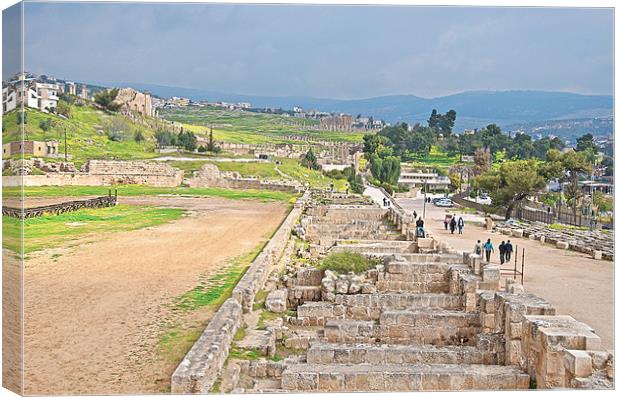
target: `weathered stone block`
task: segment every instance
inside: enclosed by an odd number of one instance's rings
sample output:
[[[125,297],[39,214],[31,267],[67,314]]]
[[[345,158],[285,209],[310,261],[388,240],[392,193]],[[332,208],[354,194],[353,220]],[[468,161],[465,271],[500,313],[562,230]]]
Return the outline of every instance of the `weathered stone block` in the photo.
[[[556,243],[556,247],[559,249],[568,249],[569,247],[569,243],[564,241],[559,241]]]
[[[566,350],[564,358],[564,363],[565,369],[567,369],[573,377],[581,378],[584,377],[588,377],[592,375],[592,360],[590,356],[587,352],[580,350]]]
[[[602,251],[598,250],[594,250],[593,249],[592,254],[593,259],[598,260],[602,260]]]
[[[524,230],[522,229],[512,229],[511,234],[514,237],[523,237]]]
[[[265,301],[265,308],[270,311],[276,313],[281,313],[287,311],[287,307],[288,289],[279,289],[269,293]]]

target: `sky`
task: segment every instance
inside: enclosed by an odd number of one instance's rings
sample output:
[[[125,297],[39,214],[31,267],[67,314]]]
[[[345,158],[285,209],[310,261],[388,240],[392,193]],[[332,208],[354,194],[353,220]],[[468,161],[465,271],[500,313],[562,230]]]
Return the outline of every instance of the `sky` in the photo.
[[[470,90],[542,90],[611,95],[613,91],[613,11],[609,9],[426,7],[403,6],[220,5],[214,4],[25,3],[24,36],[25,66],[28,71],[76,81],[146,83],[252,95],[295,96],[348,99],[400,94],[434,97]]]

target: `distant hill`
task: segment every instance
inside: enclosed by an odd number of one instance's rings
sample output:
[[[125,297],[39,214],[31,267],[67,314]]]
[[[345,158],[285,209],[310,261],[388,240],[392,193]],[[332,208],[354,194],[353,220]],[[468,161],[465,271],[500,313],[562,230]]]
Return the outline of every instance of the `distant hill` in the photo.
[[[613,97],[609,95],[585,95],[562,92],[532,91],[470,91],[452,95],[434,98],[424,98],[413,95],[397,95],[376,97],[364,99],[345,100],[305,97],[260,96],[224,93],[206,90],[133,83],[119,83],[115,86],[129,86],[139,90],[146,90],[159,97],[181,96],[196,100],[203,100],[233,102],[249,102],[255,107],[271,107],[289,109],[295,106],[323,111],[369,115],[391,122],[425,123],[433,108],[442,113],[454,108],[457,113],[457,131],[467,128],[480,128],[490,123],[496,123],[503,127],[553,120],[609,118],[613,115]],[[609,134],[612,130],[603,132]]]

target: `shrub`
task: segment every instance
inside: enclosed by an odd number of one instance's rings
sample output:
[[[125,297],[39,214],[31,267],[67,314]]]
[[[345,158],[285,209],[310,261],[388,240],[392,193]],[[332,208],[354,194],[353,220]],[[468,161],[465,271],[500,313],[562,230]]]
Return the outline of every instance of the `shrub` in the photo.
[[[136,130],[134,133],[134,141],[138,143],[143,142],[145,138],[144,137],[141,131],[142,130]]]
[[[325,257],[319,266],[320,269],[333,271],[337,273],[346,273],[350,272],[359,273],[365,272],[376,265],[376,261],[369,259],[361,254],[352,252],[343,252],[331,253]]]
[[[95,94],[94,101],[101,106],[109,111],[116,111],[120,108],[120,104],[114,102],[118,94],[119,90],[115,88],[109,90],[101,91]]]

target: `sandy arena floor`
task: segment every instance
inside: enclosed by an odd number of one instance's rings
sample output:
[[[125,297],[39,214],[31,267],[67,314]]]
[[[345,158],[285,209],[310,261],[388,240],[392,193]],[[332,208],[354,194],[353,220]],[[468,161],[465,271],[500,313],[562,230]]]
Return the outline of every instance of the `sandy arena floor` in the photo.
[[[614,284],[613,261],[597,261],[584,254],[566,250],[560,250],[548,245],[543,246],[538,242],[522,238],[511,238],[512,246],[517,246],[519,251],[518,265],[520,269],[522,248],[525,248],[524,284],[526,291],[543,297],[556,307],[558,314],[567,314],[591,326],[601,338],[603,348],[613,350],[614,328]],[[467,221],[472,215],[465,215],[466,224],[463,235],[459,236],[456,231],[454,235],[444,229],[443,221],[446,210],[427,203],[426,208],[425,227],[429,228],[435,235],[445,240],[454,248],[460,250],[472,250],[477,239],[483,242],[490,237],[495,247],[495,252],[490,262],[499,264],[498,247],[502,240],[507,240],[508,236],[487,231]],[[408,210],[418,212],[418,217],[422,215],[423,201],[419,199],[400,199],[399,204]],[[514,267],[514,261],[510,266]]]
[[[200,276],[239,255],[249,252],[273,232],[288,212],[285,204],[205,198],[142,198],[122,198],[122,203],[180,207],[189,209],[189,216],[161,226],[129,232],[113,233],[79,247],[50,250],[30,255],[25,267],[25,394],[84,394],[157,393],[165,391],[175,365],[161,362],[155,353],[160,333],[161,320],[169,317],[171,309],[166,306],[171,300],[198,285]],[[206,319],[209,314],[195,313]]]

